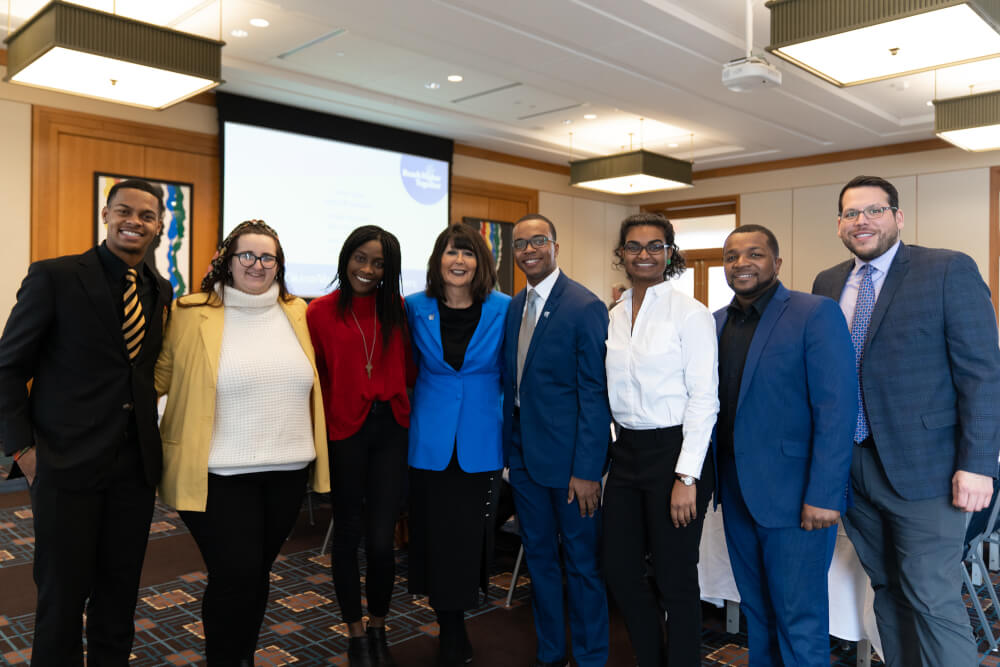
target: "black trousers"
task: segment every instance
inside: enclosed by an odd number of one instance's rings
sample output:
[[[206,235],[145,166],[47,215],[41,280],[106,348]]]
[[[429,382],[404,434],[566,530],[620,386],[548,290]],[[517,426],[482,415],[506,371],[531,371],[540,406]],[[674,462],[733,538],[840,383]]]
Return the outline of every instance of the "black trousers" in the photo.
[[[83,665],[81,630],[84,608],[87,614],[87,663],[90,667],[127,666],[134,633],[134,614],[140,577],[154,504],[155,489],[146,484],[137,442],[125,442],[104,487],[95,489],[67,489],[54,485],[43,473],[35,478],[31,491],[35,538],[34,579],[38,590],[32,664],[38,667],[71,667]]]
[[[400,509],[407,455],[407,430],[396,422],[388,403],[376,402],[360,430],[349,438],[330,442],[330,456],[334,526],[331,567],[337,598],[345,622],[352,623],[362,620],[361,591],[357,550],[364,535],[367,566],[365,583],[369,615],[383,618],[388,612],[395,578],[394,529]]]
[[[241,659],[252,663],[260,627],[267,607],[271,568],[300,511],[307,483],[307,468],[299,470],[265,472],[228,476],[209,474],[206,512],[182,511],[181,516],[198,546],[207,568],[208,580],[202,603],[202,613],[208,666],[237,665]]]
[[[714,472],[711,455],[707,456],[697,484],[697,517],[685,527],[675,528],[670,516],[670,500],[675,478],[674,472],[682,441],[681,426],[662,429],[634,431],[620,428],[618,440],[611,448],[612,462],[604,496],[603,555],[608,586],[622,613],[640,667],[693,667],[701,664],[701,606],[697,567],[704,516],[714,487]],[[664,663],[662,622],[664,609],[667,613],[668,655]],[[646,576],[646,553],[651,554],[656,586],[655,590]]]

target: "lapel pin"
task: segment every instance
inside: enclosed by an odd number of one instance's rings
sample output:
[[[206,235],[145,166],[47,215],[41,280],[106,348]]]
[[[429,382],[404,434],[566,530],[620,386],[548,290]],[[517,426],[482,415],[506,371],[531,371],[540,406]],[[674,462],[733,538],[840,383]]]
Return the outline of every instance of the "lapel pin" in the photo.
[[[429,314],[428,319],[430,320],[434,320],[435,318],[434,314]]]
[[[543,311],[543,316],[547,318],[549,317],[550,313],[550,311]]]

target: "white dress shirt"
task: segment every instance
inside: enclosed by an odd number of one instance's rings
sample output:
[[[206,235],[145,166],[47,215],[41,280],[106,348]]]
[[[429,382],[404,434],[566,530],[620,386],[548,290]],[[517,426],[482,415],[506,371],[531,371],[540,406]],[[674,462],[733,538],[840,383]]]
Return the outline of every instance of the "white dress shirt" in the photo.
[[[533,291],[537,293],[535,320],[536,325],[543,312],[544,306],[560,274],[560,270],[557,266],[550,274],[535,286],[528,285],[526,289],[526,295],[525,304],[521,316],[523,320],[524,310],[527,306],[530,292]]]
[[[609,398],[612,415],[618,424],[632,430],[646,430],[682,425],[683,442],[675,473],[700,477],[719,407],[718,390],[718,345],[715,321],[708,309],[698,301],[673,289],[672,285],[665,281],[647,289],[633,328],[631,321],[633,289],[629,289],[611,312],[607,346],[606,367]]]
[[[842,311],[850,328],[853,324],[853,318],[862,276],[862,269],[866,263],[871,265],[871,274],[876,302],[890,267],[898,250],[900,241],[898,241],[884,253],[868,263],[855,256],[855,265],[848,277],[840,297],[839,302]]]

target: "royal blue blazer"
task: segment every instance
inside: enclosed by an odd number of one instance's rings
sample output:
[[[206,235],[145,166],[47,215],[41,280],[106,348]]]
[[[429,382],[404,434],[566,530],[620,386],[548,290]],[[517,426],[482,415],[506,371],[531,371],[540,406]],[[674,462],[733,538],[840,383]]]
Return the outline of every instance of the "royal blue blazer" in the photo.
[[[414,392],[409,432],[409,465],[414,468],[440,471],[447,467],[455,447],[462,470],[471,473],[502,469],[502,388],[501,381],[505,318],[511,298],[494,290],[484,302],[479,323],[469,343],[461,369],[457,371],[444,360],[438,301],[422,292],[406,297],[406,309],[418,372]]]
[[[520,427],[520,457],[527,472],[535,483],[550,488],[567,488],[571,476],[592,481],[600,480],[606,465],[611,421],[607,395],[605,368],[605,351],[609,317],[606,305],[585,287],[560,273],[538,319],[525,360],[521,384]],[[511,454],[514,415],[518,336],[527,290],[521,290],[514,298],[508,312],[506,325],[504,427],[508,461]]]
[[[737,475],[746,506],[757,523],[767,528],[798,527],[803,503],[841,512],[845,511],[857,405],[857,391],[854,352],[847,324],[837,303],[831,299],[789,290],[780,284],[759,320],[745,359],[734,422],[733,440]],[[714,312],[720,337],[728,317],[727,307]]]

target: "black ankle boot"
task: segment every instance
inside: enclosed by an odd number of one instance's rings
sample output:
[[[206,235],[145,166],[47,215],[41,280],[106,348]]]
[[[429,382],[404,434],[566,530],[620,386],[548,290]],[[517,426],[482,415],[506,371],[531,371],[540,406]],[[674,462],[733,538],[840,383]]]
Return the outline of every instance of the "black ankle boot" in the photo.
[[[370,655],[372,659],[372,664],[378,667],[394,667],[396,665],[388,648],[385,627],[370,627],[367,628],[367,637]]]
[[[360,637],[349,637],[348,658],[348,665],[351,667],[375,667],[369,649],[369,639],[365,636]]]

